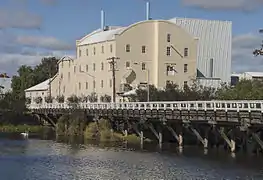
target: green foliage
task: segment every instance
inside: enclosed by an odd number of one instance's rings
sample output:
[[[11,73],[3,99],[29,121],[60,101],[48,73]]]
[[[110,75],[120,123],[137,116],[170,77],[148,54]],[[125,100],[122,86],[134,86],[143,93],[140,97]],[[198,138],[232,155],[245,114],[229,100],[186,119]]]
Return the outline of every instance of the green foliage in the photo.
[[[100,101],[103,102],[111,102],[111,96],[110,96],[106,94],[105,95],[100,97]]]
[[[98,102],[98,95],[94,92],[92,92],[91,95],[88,96],[89,103],[90,102]]]
[[[28,96],[25,100],[26,104],[31,104],[31,98],[28,98]]]
[[[69,97],[68,96],[67,100],[69,104],[75,104],[79,103],[80,99],[75,95],[73,95]]]
[[[54,97],[48,96],[45,97],[45,102],[48,103],[52,103],[54,99]]]
[[[43,101],[42,97],[38,96],[40,97],[36,97],[34,100],[35,103],[37,104],[41,104]]]
[[[64,103],[65,99],[64,95],[59,95],[56,97],[56,101],[59,103]]]

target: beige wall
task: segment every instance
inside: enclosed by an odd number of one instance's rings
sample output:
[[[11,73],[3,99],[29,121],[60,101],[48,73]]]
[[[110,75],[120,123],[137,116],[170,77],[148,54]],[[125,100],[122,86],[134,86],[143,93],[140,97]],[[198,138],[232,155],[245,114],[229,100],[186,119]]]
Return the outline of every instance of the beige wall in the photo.
[[[34,99],[38,97],[42,97],[44,103],[45,99],[45,97],[48,96],[49,92],[48,90],[39,90],[37,91],[27,91],[25,92],[25,96],[26,98],[30,98],[32,103],[36,103],[34,101]]]
[[[160,88],[165,86],[167,80],[170,80],[179,85],[182,86],[184,82],[194,78],[196,74],[196,60],[197,40],[196,40],[182,29],[174,24],[167,21],[156,21],[146,21],[134,24],[129,27],[120,34],[116,35],[116,39],[114,40],[91,44],[78,46],[79,41],[76,42],[77,46],[77,58],[73,61],[68,60],[59,63],[59,70],[58,74],[51,83],[51,92],[53,97],[56,97],[59,93],[64,95],[66,98],[74,93],[79,96],[84,95],[90,95],[94,90],[98,95],[99,97],[106,94],[108,95],[112,95],[112,74],[107,58],[112,57],[119,57],[116,66],[118,71],[116,73],[116,89],[119,93],[119,88],[124,76],[128,71],[129,69],[134,71],[136,76],[132,82],[134,87],[141,82],[147,82],[147,70],[149,70],[150,83]],[[166,69],[167,64],[176,64],[177,73],[171,76],[167,76]],[[171,49],[171,56],[166,56],[167,47],[172,45],[176,50]],[[179,54],[184,55],[184,48],[189,48],[189,56],[185,57],[181,57]],[[167,34],[171,34],[171,42],[167,43]],[[188,64],[188,71],[184,73],[184,64]],[[126,52],[126,45],[130,44],[130,52]],[[142,63],[146,64],[146,70],[142,70]],[[145,53],[142,53],[142,46],[145,46]],[[95,88],[93,88],[93,80],[95,80]],[[129,61],[130,67],[125,67]],[[93,64],[95,64],[95,71],[93,68]],[[102,53],[102,46],[104,50]],[[94,47],[96,52],[94,53]]]

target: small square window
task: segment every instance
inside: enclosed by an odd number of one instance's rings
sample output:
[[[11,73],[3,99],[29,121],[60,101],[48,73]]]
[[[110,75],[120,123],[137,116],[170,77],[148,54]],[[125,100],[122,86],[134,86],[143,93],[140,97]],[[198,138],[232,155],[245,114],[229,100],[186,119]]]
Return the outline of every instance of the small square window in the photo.
[[[97,70],[96,69],[96,65],[97,64],[93,63],[93,71]]]
[[[126,46],[126,52],[130,52],[130,45],[128,43]]]
[[[146,64],[144,63],[142,63],[142,70],[146,70]]]
[[[184,48],[184,57],[187,57],[188,55],[188,48]]]
[[[146,53],[146,46],[142,46],[142,53]]]
[[[93,84],[93,88],[97,87],[96,86],[96,83],[94,79]]]
[[[184,64],[184,72],[185,74],[188,70],[188,64]]]
[[[171,56],[171,47],[167,47],[167,51],[166,54],[167,56]]]
[[[186,81],[184,81],[184,88],[188,86],[188,82]]]
[[[96,48],[94,46],[93,51],[94,56],[96,53]]]
[[[130,66],[130,62],[127,61],[126,64],[126,68],[129,68]]]
[[[167,34],[167,42],[171,42],[171,34]]]
[[[110,45],[110,52],[114,51],[113,50],[113,47],[111,43]]]
[[[101,70],[104,70],[104,63],[102,61],[101,66]]]

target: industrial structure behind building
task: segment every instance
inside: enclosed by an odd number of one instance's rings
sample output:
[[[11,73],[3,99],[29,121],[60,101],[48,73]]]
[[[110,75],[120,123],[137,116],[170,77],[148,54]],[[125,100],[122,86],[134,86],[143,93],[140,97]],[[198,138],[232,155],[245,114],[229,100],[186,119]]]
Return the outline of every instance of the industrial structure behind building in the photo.
[[[57,74],[49,80],[26,90],[26,97],[34,98],[40,95],[33,92],[39,92],[50,95],[54,97],[61,95],[68,97],[72,95],[83,96],[87,96],[94,92],[100,97],[106,95],[113,96],[113,85],[115,84],[116,89],[116,94],[124,94],[129,91],[133,91],[143,85],[147,84],[151,84],[159,88],[165,87],[167,83],[172,83],[177,84],[180,88],[186,85],[190,85],[195,78],[203,86],[217,87],[223,82],[230,83],[231,71],[231,52],[232,30],[232,23],[228,21],[220,21],[183,18],[176,18],[169,20],[151,20],[149,13],[149,4],[147,4],[147,19],[125,27],[107,26],[104,25],[104,11],[101,12],[101,28],[90,33],[76,42],[76,58],[64,57],[58,62],[59,69]],[[117,96],[117,101],[122,100],[121,96]],[[115,78],[113,80],[112,71],[114,71]],[[46,92],[43,93],[44,88]]]

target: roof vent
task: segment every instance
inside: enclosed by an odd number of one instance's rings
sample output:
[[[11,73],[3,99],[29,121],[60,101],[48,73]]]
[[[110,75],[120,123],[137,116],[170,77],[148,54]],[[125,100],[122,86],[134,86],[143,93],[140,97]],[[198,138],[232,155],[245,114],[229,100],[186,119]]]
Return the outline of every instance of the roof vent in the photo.
[[[104,31],[108,31],[110,29],[109,26],[105,26],[104,29]]]

